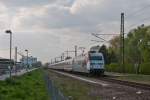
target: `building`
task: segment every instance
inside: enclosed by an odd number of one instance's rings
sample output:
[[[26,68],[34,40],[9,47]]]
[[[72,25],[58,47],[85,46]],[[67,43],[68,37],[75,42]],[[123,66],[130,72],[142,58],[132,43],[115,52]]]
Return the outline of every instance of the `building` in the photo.
[[[24,56],[24,57],[20,59],[21,64],[24,66],[30,65],[28,66],[31,67],[35,64],[37,63],[37,58],[36,57],[32,57],[32,56],[27,58],[27,56]]]
[[[8,71],[8,66],[10,66],[10,59],[8,59],[0,57],[0,75],[6,73],[4,72]],[[12,62],[12,67],[14,65],[14,61],[12,59],[11,64]]]

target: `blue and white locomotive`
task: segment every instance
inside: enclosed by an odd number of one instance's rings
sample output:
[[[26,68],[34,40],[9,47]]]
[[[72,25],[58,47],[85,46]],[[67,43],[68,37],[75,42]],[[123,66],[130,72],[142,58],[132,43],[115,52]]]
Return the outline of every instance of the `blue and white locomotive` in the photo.
[[[77,72],[86,73],[102,74],[104,73],[105,69],[104,58],[102,53],[93,51],[89,51],[88,53],[82,54],[72,59],[66,60],[58,63],[52,64],[49,66],[49,68],[62,70],[69,71]]]

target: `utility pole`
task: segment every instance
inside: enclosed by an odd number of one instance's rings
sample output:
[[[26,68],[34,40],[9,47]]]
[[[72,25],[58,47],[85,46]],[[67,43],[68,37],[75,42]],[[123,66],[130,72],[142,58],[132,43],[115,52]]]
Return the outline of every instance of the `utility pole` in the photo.
[[[55,64],[57,62],[57,58],[55,58]]]
[[[69,54],[69,53],[68,49],[66,52],[67,54],[67,59]]]
[[[60,59],[61,57],[61,61],[63,61],[63,56],[61,55]]]
[[[120,36],[120,49],[121,63],[123,73],[125,73],[125,69],[124,56],[124,13],[121,13],[121,23]]]
[[[28,60],[28,53],[29,51],[27,49],[25,50],[27,54],[27,70],[26,68],[27,72],[29,67]]]
[[[17,71],[17,47],[15,47],[15,74]]]
[[[62,53],[62,60],[64,60],[64,53]]]
[[[77,57],[77,45],[75,45],[75,57]]]
[[[18,52],[16,53],[22,57],[21,62],[22,66],[21,70],[24,66],[23,59],[25,56],[20,52]],[[18,51],[18,50],[17,49],[17,51]],[[20,71],[20,68],[19,69]]]

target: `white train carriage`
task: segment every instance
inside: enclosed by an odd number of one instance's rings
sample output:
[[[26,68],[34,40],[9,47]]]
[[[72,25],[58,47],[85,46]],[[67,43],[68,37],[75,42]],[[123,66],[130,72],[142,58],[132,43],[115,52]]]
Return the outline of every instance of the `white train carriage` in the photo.
[[[52,64],[49,65],[49,68],[59,70],[72,71],[72,59],[67,59],[69,60],[66,60]]]
[[[104,68],[104,58],[102,53],[92,52],[93,53],[89,53],[91,52],[84,54],[74,58],[73,61],[73,65],[72,70],[76,72],[89,73],[99,74],[103,74],[105,69]]]

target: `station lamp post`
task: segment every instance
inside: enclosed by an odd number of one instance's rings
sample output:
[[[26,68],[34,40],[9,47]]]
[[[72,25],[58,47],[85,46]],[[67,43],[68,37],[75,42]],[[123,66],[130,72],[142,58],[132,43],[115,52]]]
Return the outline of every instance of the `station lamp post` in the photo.
[[[6,30],[5,33],[10,35],[10,62],[9,71],[10,77],[11,79],[11,74],[12,64],[11,60],[12,62],[11,58],[12,50],[12,34],[11,30]]]
[[[28,65],[29,67],[28,62],[28,53],[29,51],[27,49],[25,50],[27,54],[27,63],[26,66],[27,64],[26,69],[28,72]]]

